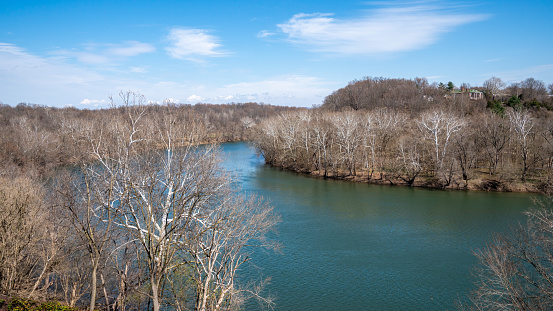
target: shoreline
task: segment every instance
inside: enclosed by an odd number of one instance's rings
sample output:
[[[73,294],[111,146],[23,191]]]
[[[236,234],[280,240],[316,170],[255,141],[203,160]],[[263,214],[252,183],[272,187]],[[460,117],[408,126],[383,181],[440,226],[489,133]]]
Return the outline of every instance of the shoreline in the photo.
[[[356,183],[361,183],[381,185],[424,188],[438,190],[471,191],[494,192],[532,193],[535,194],[545,194],[545,190],[540,190],[537,185],[528,182],[524,183],[519,181],[502,180],[487,178],[476,178],[468,180],[466,187],[464,181],[458,182],[457,180],[446,186],[440,185],[433,183],[431,177],[426,176],[417,178],[411,185],[400,178],[392,178],[384,177],[383,179],[377,178],[368,178],[369,174],[366,170],[359,170],[355,176],[340,172],[335,175],[328,173],[326,177],[317,170],[309,171],[304,171],[284,166],[278,166],[265,162],[265,165],[284,171],[291,172],[311,178],[326,180],[327,179]],[[373,173],[374,176],[379,176],[379,173]]]

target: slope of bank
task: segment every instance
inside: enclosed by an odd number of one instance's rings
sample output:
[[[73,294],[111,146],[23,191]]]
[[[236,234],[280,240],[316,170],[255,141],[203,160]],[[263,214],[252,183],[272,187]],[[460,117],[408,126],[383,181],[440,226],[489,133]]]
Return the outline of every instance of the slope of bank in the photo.
[[[428,188],[430,189],[484,191],[501,192],[536,193],[549,193],[551,189],[542,183],[537,183],[508,180],[502,180],[490,178],[484,172],[478,177],[465,181],[454,180],[448,185],[440,184],[435,177],[429,176],[421,176],[412,182],[407,181],[401,178],[383,175],[381,179],[379,172],[370,172],[367,170],[358,170],[355,175],[350,174],[346,171],[330,172],[325,176],[323,171],[314,170],[310,171],[299,170],[289,166],[278,166],[267,163],[265,164],[281,170],[295,173],[312,178],[321,179],[331,179],[349,182],[396,186]]]

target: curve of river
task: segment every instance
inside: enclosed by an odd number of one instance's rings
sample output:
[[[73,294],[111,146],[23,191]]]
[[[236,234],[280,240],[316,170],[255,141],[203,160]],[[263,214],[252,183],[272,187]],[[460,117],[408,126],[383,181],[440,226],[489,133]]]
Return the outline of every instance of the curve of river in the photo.
[[[272,204],[282,220],[278,225],[275,237],[282,245],[281,253],[258,251],[253,255],[252,263],[256,266],[247,272],[272,278],[264,291],[275,298],[276,310],[454,310],[456,300],[467,295],[473,288],[474,279],[471,273],[476,261],[473,251],[484,246],[494,232],[504,232],[512,225],[524,221],[523,211],[532,205],[530,194],[447,191],[373,185],[330,180],[319,180],[269,167],[245,142],[220,144],[227,157],[223,165],[235,174],[244,191],[262,196]],[[257,303],[249,302],[245,309],[258,309]]]

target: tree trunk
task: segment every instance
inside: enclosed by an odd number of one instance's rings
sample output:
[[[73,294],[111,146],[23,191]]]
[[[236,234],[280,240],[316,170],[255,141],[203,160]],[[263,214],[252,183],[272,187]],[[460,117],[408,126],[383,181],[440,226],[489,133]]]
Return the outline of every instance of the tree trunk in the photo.
[[[151,279],[152,297],[153,309],[154,311],[158,311],[160,310],[160,306],[158,294],[159,290],[159,285],[155,279],[155,276],[152,276]]]
[[[48,270],[49,266],[49,260],[47,260],[44,265],[43,269],[42,269],[41,273],[33,286],[33,287],[28,296],[28,299],[30,299],[35,291],[38,287],[43,279],[47,270]]]
[[[91,277],[91,295],[90,300],[89,311],[94,311],[97,291],[97,276],[98,260],[93,260],[93,267]]]
[[[109,298],[107,292],[106,286],[105,285],[105,281],[102,273],[101,272],[100,277],[102,284],[103,292],[106,303],[106,307],[107,311],[111,310],[110,309]]]

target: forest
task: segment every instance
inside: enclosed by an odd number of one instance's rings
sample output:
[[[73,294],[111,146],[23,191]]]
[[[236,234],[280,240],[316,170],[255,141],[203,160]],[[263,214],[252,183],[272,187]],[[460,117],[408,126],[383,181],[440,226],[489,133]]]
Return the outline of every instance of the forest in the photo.
[[[266,237],[280,219],[263,199],[242,194],[230,175],[220,166],[221,156],[215,143],[240,140],[252,141],[269,165],[321,177],[375,183],[442,188],[502,191],[549,192],[553,184],[553,86],[531,78],[507,86],[500,78],[491,77],[482,87],[456,86],[451,83],[430,84],[425,78],[407,79],[367,78],[356,80],[327,96],[321,106],[310,109],[252,103],[219,105],[203,104],[185,105],[168,102],[153,105],[138,93],[122,92],[111,103],[111,108],[94,110],[48,107],[23,103],[16,106],[0,105],[0,306],[16,296],[10,303],[25,304],[28,298],[38,301],[60,301],[70,308],[112,310],[233,310],[241,308],[248,299],[255,299],[266,308],[273,306],[272,300],[263,293],[264,276],[240,278],[241,273],[258,248],[276,249],[279,244]],[[482,260],[492,261],[497,253],[481,253]]]
[[[451,84],[430,84],[422,77],[411,80],[401,79],[369,78],[353,81],[325,98],[324,103],[316,109],[287,112],[267,119],[257,127],[255,141],[266,162],[272,165],[325,178],[334,178],[366,182],[438,188],[471,189],[502,191],[545,192],[551,188],[553,168],[553,120],[550,111],[553,101],[543,82],[530,78],[507,88],[499,78],[492,77],[481,88],[473,89],[466,85],[456,88]],[[481,94],[481,98],[473,98],[475,93]],[[549,88],[553,93],[553,83]]]
[[[9,301],[8,310],[28,310],[29,301],[60,301],[70,308],[94,310],[158,310],[170,308],[177,310],[220,310],[237,309],[248,299],[257,299],[263,305],[271,305],[269,298],[262,295],[263,278],[237,282],[240,273],[256,248],[273,248],[276,244],[264,237],[279,219],[262,199],[240,193],[232,178],[220,165],[221,155],[214,142],[249,139],[250,129],[263,119],[293,108],[250,103],[244,104],[208,105],[149,104],[142,95],[126,91],[113,101],[112,108],[100,110],[80,110],[73,108],[55,108],[24,104],[0,107],[0,150],[2,162],[0,166],[0,309]]]

